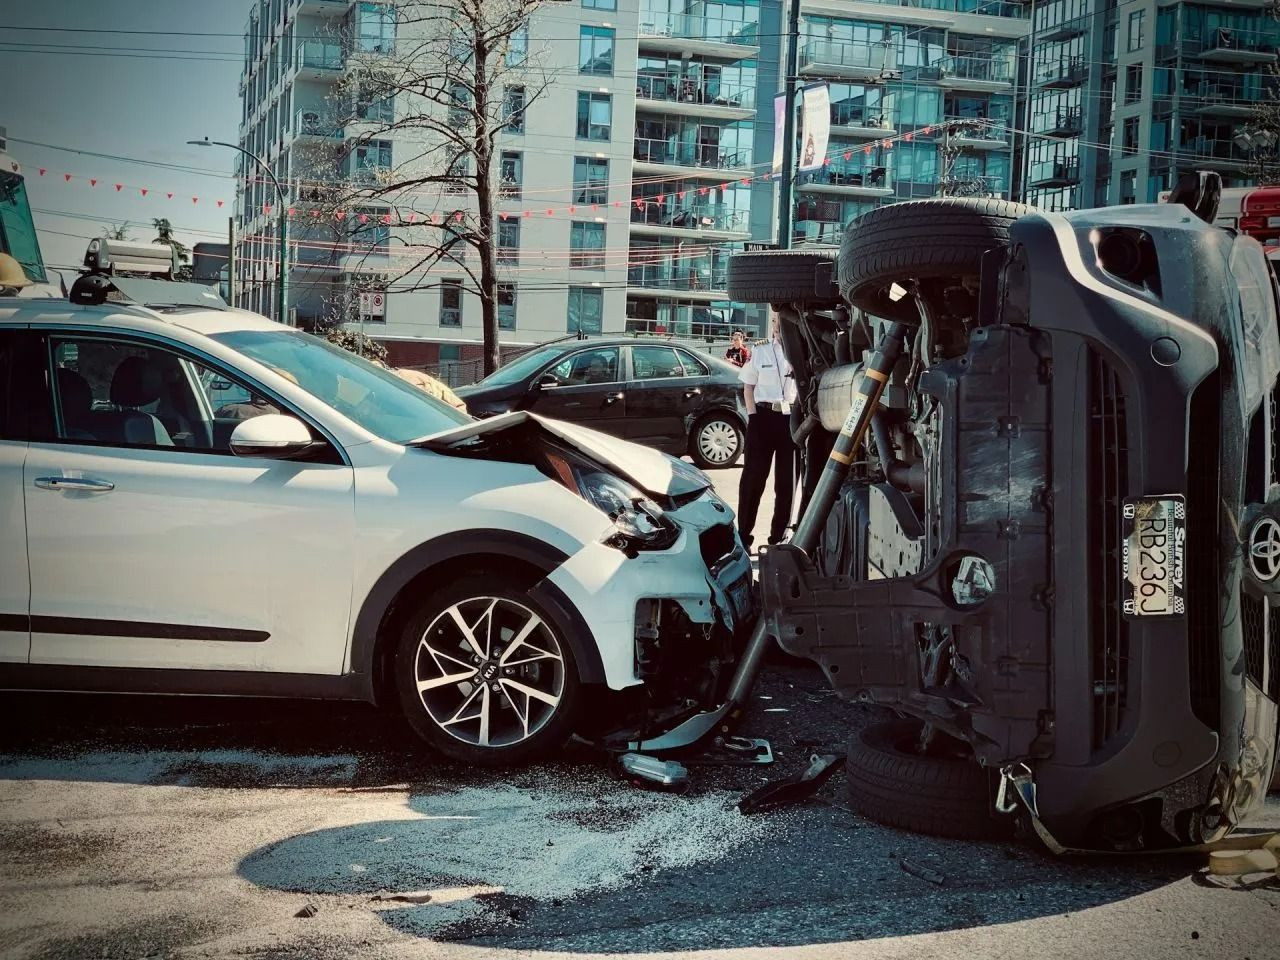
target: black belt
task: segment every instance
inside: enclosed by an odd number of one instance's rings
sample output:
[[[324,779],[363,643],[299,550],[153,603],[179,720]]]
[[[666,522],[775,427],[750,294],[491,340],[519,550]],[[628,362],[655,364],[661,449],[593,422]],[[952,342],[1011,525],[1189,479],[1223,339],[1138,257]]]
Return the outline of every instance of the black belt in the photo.
[[[763,402],[757,401],[756,406],[757,412],[772,412],[783,413],[783,402]]]

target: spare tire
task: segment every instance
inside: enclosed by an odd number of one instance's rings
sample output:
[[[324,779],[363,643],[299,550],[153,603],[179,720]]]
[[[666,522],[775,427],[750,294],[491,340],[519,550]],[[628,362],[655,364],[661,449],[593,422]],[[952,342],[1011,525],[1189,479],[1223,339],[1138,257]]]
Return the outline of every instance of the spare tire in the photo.
[[[782,251],[776,250],[736,253],[729,260],[727,286],[730,299],[745,303],[798,304],[814,307],[830,307],[840,304],[840,295],[836,280],[837,249],[832,247]]]
[[[994,776],[971,758],[960,755],[920,754],[911,749],[918,741],[922,725],[920,720],[896,720],[869,725],[852,738],[845,767],[853,806],[867,818],[889,826],[931,835],[970,840],[1004,839],[1012,832],[1012,820],[993,815]]]
[[[1005,200],[982,198],[941,198],[895,203],[877,208],[856,219],[846,230],[839,253],[840,290],[849,303],[880,317],[897,318],[910,307],[909,320],[916,317],[914,305],[900,306],[887,297],[890,285],[915,280],[979,277],[983,253],[1009,245],[1009,226],[1034,208]]]

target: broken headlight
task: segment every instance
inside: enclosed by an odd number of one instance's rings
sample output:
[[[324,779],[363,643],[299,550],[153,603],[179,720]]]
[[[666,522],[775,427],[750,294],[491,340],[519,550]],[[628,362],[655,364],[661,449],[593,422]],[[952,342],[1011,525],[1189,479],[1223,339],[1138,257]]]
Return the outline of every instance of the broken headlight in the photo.
[[[551,456],[551,464],[557,479],[610,517],[615,527],[605,539],[605,543],[624,551],[663,550],[672,546],[679,537],[679,528],[665,514],[661,507],[624,479],[587,461],[567,458],[558,454]]]

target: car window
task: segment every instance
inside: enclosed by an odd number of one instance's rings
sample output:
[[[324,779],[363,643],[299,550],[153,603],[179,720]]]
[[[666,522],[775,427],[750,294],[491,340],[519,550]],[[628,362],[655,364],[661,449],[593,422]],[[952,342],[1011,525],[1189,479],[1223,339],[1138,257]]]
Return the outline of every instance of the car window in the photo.
[[[689,352],[682,350],[677,351],[684,368],[684,376],[703,376],[708,374],[709,370],[705,363]]]
[[[674,348],[663,346],[632,346],[632,360],[635,379],[641,380],[680,377],[685,374],[679,356]]]
[[[258,330],[216,334],[213,339],[276,371],[331,408],[380,438],[396,443],[405,443],[470,422],[470,417],[420,390],[393,373],[324,340],[298,331],[284,328],[278,331]]]
[[[230,435],[239,421],[266,413],[285,412],[248,388],[199,363],[163,347],[132,341],[85,336],[51,338],[50,346],[55,414],[52,440],[126,447],[177,448],[194,452],[230,454]]]
[[[562,349],[556,345],[526,352],[478,382],[476,386],[505,386],[517,383],[530,375],[561,353]]]
[[[619,347],[593,349],[580,352],[572,355],[553,367],[549,372],[563,385],[575,385],[599,383],[610,383],[619,381],[620,355]]]

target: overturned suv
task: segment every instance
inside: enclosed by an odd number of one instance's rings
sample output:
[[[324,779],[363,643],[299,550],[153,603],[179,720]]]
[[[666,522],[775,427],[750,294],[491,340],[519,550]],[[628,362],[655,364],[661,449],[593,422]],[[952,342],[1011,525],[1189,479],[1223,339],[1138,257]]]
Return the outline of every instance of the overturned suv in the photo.
[[[866,814],[893,825],[955,837],[996,837],[1020,819],[1053,845],[1126,850],[1208,842],[1227,832],[1264,798],[1275,760],[1280,664],[1280,447],[1276,285],[1257,241],[1206,222],[1181,205],[1130,206],[1055,215],[995,199],[939,199],[882,206],[850,224],[840,248],[737,255],[729,266],[732,298],[775,305],[802,396],[793,431],[807,451],[806,486],[812,492],[865,374],[864,360],[890,320],[908,324],[909,335],[815,550],[773,547],[760,562],[762,613],[784,650],[815,660],[842,696],[897,712],[854,737],[848,766],[854,800]]]

